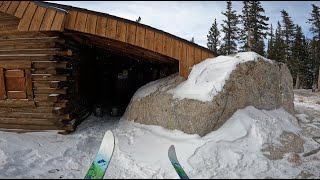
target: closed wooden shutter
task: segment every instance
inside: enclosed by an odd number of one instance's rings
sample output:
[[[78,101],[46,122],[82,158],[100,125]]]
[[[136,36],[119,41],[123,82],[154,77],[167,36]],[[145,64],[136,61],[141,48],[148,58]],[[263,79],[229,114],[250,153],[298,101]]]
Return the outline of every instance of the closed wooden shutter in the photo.
[[[12,70],[6,70],[5,73],[5,84],[7,96],[8,99],[25,99],[27,98],[26,89],[26,84],[25,71],[20,69],[16,69]]]
[[[0,100],[9,99],[24,99],[33,100],[32,80],[31,79],[31,63],[29,62],[1,62],[0,65]]]

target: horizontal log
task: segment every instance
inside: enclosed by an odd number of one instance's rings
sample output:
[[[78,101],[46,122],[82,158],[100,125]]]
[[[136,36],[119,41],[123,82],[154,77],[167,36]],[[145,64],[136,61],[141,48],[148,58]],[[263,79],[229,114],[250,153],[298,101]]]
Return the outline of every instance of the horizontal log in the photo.
[[[52,113],[53,108],[37,108],[33,107],[35,108],[0,108],[0,113],[3,114],[11,112],[19,112],[34,113]]]
[[[45,74],[58,75],[69,74],[71,73],[71,69],[62,69],[51,67],[50,68],[42,69],[34,69],[32,72],[32,74]]]
[[[64,95],[58,94],[51,94],[47,97],[47,101],[50,102],[60,102],[64,100]]]
[[[60,107],[64,108],[68,106],[69,102],[67,101],[63,102],[56,103],[46,102],[37,102],[35,103],[37,107]]]
[[[6,70],[5,73],[5,77],[25,77],[25,74],[23,70],[19,70],[15,69],[16,70]]]
[[[13,31],[7,31],[5,32],[1,32],[0,37],[1,40],[10,39],[14,39],[29,38],[53,38],[57,39],[59,38],[58,36],[59,34],[55,32],[38,32],[40,31],[35,32],[31,32],[25,33],[27,32]]]
[[[35,89],[50,88],[49,83],[49,81],[33,81],[33,86]]]
[[[51,113],[34,113],[18,112],[9,112],[5,114],[0,114],[0,117],[15,118],[37,118],[48,119],[57,118],[57,116]]]
[[[49,87],[52,88],[61,88],[65,86],[68,86],[69,84],[69,80],[68,82],[66,81],[52,81],[50,82],[49,83]]]
[[[8,39],[0,39],[0,45],[12,44],[16,44],[31,43],[37,43],[52,42],[61,43],[65,43],[65,40],[57,38],[53,38],[55,37],[51,38],[24,38]]]
[[[67,89],[66,87],[62,89],[59,89],[51,88],[49,89],[34,89],[34,94],[67,94]]]
[[[43,125],[56,126],[60,124],[58,120],[59,119],[49,119],[31,118],[10,118],[0,117],[0,124],[10,124],[27,125]]]
[[[58,125],[54,126],[42,125],[28,125],[12,124],[0,124],[0,128],[11,129],[18,129],[35,130],[64,130],[64,128],[63,127]]]
[[[68,80],[68,76],[66,75],[53,75],[47,74],[49,75],[32,74],[32,80],[35,81],[66,81]]]
[[[32,66],[34,69],[49,68],[58,68],[65,69],[70,67],[70,63],[66,62],[34,62],[33,61]]]
[[[68,106],[64,108],[58,107],[52,109],[52,113],[56,115],[61,115],[70,113],[73,109],[69,106]]]
[[[19,60],[36,61],[55,61],[57,57],[56,57],[52,55],[39,55],[27,56],[23,55],[17,56],[18,55],[14,55],[10,56],[0,56],[0,61],[6,61],[15,60]]]
[[[12,44],[0,45],[0,50],[9,50],[26,49],[42,49],[55,48],[56,44],[55,42],[46,42],[42,43],[33,43],[17,44]]]
[[[32,70],[32,74],[50,74],[57,75],[58,73],[57,74],[57,69],[55,68],[48,68],[44,69],[36,69]]]
[[[31,68],[31,62],[29,61],[17,61],[11,60],[13,61],[0,61],[0,67],[3,67],[5,69],[20,69]]]
[[[10,55],[27,54],[40,54],[57,55],[65,55],[70,56],[72,55],[72,51],[70,50],[66,50],[48,49],[22,49],[18,50],[0,50],[0,55]]]
[[[34,101],[22,100],[0,100],[0,107],[35,107],[35,103]]]

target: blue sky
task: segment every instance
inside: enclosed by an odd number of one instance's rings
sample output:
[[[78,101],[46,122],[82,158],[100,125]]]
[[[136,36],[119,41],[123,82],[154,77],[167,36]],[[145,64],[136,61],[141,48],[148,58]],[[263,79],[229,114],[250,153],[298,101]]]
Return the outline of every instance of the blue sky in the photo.
[[[140,15],[141,19],[141,23],[154,27],[188,40],[194,37],[196,43],[202,46],[206,47],[208,32],[216,17],[220,30],[222,21],[225,17],[220,13],[226,10],[226,1],[48,1],[51,2],[73,6],[106,13],[135,21]],[[275,29],[277,22],[282,20],[280,11],[284,9],[289,13],[294,23],[302,26],[304,34],[308,37],[312,37],[312,35],[309,31],[310,25],[306,23],[307,19],[311,17],[310,14],[312,10],[311,3],[320,6],[320,1],[260,1],[265,11],[265,15],[270,18],[269,23],[272,23]],[[242,1],[232,1],[234,10],[236,10],[238,14],[240,14],[243,6]]]

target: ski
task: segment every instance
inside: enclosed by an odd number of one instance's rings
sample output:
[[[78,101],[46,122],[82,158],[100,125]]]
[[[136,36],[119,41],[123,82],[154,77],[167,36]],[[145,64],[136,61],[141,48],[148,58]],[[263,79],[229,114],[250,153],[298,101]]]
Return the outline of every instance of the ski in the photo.
[[[115,142],[113,133],[111,132],[113,131],[108,130],[105,134],[102,141],[98,152],[95,158],[86,174],[84,179],[103,179],[104,176],[107,169],[113,153],[114,149]]]
[[[174,145],[172,145],[169,147],[168,154],[169,159],[175,170],[181,179],[189,179],[189,178],[183,169],[178,160],[176,154]]]

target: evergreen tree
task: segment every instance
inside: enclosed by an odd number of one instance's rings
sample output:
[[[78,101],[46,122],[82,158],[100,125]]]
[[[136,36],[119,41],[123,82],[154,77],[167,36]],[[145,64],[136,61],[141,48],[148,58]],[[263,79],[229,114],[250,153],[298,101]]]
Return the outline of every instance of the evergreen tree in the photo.
[[[139,16],[137,20],[134,22],[136,22],[140,23],[141,21],[141,17]]]
[[[208,48],[214,52],[218,54],[218,47],[220,44],[220,39],[219,41],[220,34],[216,20],[215,18],[213,25],[212,23],[212,27],[211,27],[208,35],[207,36],[207,41],[208,39],[207,46]]]
[[[269,19],[269,18],[261,14],[265,12],[261,5],[260,1],[250,1],[250,9],[249,14],[251,15],[252,31],[252,50],[256,52],[261,55],[264,55],[264,39],[266,38],[267,34],[268,26],[267,22]]]
[[[294,37],[294,29],[295,27],[292,20],[287,11],[283,10],[282,9],[281,13],[283,25],[283,32],[285,43],[285,63],[286,63],[291,60],[290,59],[292,55],[292,51],[291,51],[293,39]]]
[[[267,34],[268,26],[267,21],[270,19],[262,14],[263,13],[265,12],[261,5],[260,1],[246,1],[248,2],[243,2],[244,5],[242,11],[243,15],[241,16],[241,20],[243,27],[241,31],[240,38],[241,36],[241,42],[243,43],[242,50],[249,51],[251,50],[256,52],[262,55],[264,55],[264,39],[266,38]]]
[[[193,36],[191,40],[190,41],[190,42],[195,43],[194,38]]]
[[[283,38],[281,27],[281,25],[279,21],[278,21],[277,25],[278,25],[275,33],[274,50],[274,60],[278,61],[279,62],[283,62],[284,64],[285,60],[285,52],[284,48],[285,44]]]
[[[274,35],[273,28],[272,24],[271,24],[269,36],[270,36],[270,40],[269,38],[268,42],[267,57],[270,59],[274,59],[275,54],[274,50],[275,52],[274,47]]]
[[[311,58],[314,63],[314,66],[313,71],[318,67],[318,89],[320,90],[320,49],[320,11],[319,7],[313,4],[312,5],[312,9],[311,18],[307,20],[309,21],[307,22],[311,24],[310,32],[311,31],[314,35],[313,39],[310,44],[311,52]],[[315,79],[314,77],[314,81],[316,81]],[[316,74],[316,72],[313,73]],[[316,75],[313,76],[316,77]],[[315,85],[315,82],[314,83]]]
[[[292,57],[291,61],[288,62],[288,66],[290,67],[290,71],[293,77],[294,81],[296,81],[296,88],[299,88],[299,83],[300,85],[299,78],[300,80],[299,76],[302,75],[306,76],[309,73],[305,70],[309,69],[307,67],[309,63],[308,52],[308,46],[306,42],[305,37],[300,26],[296,25],[296,32],[294,38],[292,49]]]
[[[237,26],[238,23],[239,25],[239,16],[237,15],[235,10],[232,10],[232,5],[231,1],[227,1],[227,10],[226,12],[222,12],[223,15],[226,16],[226,20],[223,20],[223,23],[225,24],[221,24],[222,28],[222,32],[226,33],[225,34],[225,36],[223,38],[223,42],[220,49],[222,53],[229,55],[237,52],[237,45],[236,41],[240,38],[238,38],[238,33],[239,29]]]
[[[240,42],[243,44],[241,48],[242,51],[251,51],[250,47],[248,43],[250,42],[251,37],[249,37],[249,33],[251,36],[250,29],[251,31],[251,26],[249,12],[249,1],[243,1],[242,15],[240,15],[241,20],[240,21],[243,27],[242,28],[240,31]]]
[[[320,40],[320,11],[319,7],[318,7],[313,4],[312,3],[312,7],[313,9],[311,14],[311,18],[309,20],[308,18],[308,23],[312,24],[311,25],[310,31],[314,34],[314,38],[317,40]]]

